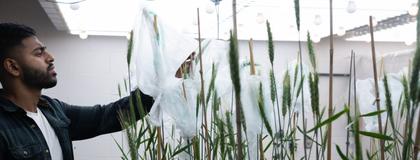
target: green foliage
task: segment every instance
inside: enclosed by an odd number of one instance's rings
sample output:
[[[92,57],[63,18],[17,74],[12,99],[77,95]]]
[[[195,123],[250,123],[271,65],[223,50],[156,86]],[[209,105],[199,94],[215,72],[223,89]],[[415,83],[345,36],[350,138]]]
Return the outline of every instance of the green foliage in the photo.
[[[270,75],[270,87],[271,99],[272,103],[274,103],[276,99],[276,82],[273,70],[271,68],[269,75],[270,73],[269,77]]]
[[[200,142],[198,138],[196,137],[193,138],[193,143],[192,141],[193,145],[194,159],[196,160],[200,160]]]
[[[236,94],[240,95],[241,87],[240,83],[239,68],[239,55],[237,45],[237,40],[232,33],[231,31],[230,33],[230,42],[229,55],[230,73],[232,81],[234,88]]]
[[[121,88],[119,83],[118,85],[118,94],[120,99],[122,95],[121,92]]]
[[[267,130],[267,131],[271,137],[273,136],[273,132],[266,115],[264,108],[265,108],[264,105],[264,99],[262,87],[262,83],[260,83],[259,88],[258,104],[260,115],[263,121],[264,125]]]
[[[299,82],[299,83],[296,94],[296,98],[300,96],[301,92],[301,91],[303,88],[303,87],[305,76],[302,76]]]
[[[263,92],[262,84],[260,82],[258,93],[256,97],[258,106],[258,111],[262,121],[261,125],[261,135],[258,135],[260,141],[264,140],[264,147],[261,143],[259,153],[263,154],[271,151],[273,155],[264,158],[269,159],[301,159],[296,154],[296,148],[301,151],[297,144],[303,140],[296,138],[298,134],[303,134],[304,138],[313,142],[317,147],[321,147],[319,159],[323,159],[326,151],[327,137],[325,126],[333,123],[344,114],[349,113],[349,109],[346,105],[343,110],[326,119],[322,118],[326,108],[320,107],[319,78],[316,70],[317,66],[315,52],[309,31],[307,35],[308,58],[314,70],[307,77],[309,84],[311,100],[311,108],[314,115],[314,126],[307,126],[311,129],[306,132],[306,125],[298,124],[300,116],[305,119],[303,114],[293,112],[292,101],[297,101],[298,97],[302,95],[306,83],[304,74],[297,75],[302,72],[298,65],[302,62],[302,58],[296,66],[293,76],[287,70],[282,81],[283,93],[280,100],[277,96],[276,82],[273,69],[274,57],[274,47],[270,24],[267,20],[266,24],[268,37],[268,51],[270,63],[272,67],[269,74],[270,82],[270,99],[273,103],[282,101],[282,113],[280,118],[280,113],[274,114],[274,118],[280,127],[274,131],[270,124],[270,114],[265,111],[265,107]],[[401,156],[403,160],[412,158],[413,139],[404,137],[412,137],[413,131],[413,119],[416,115],[415,108],[418,104],[420,92],[419,85],[419,47],[417,49],[409,82],[405,76],[402,80],[404,91],[400,99],[401,110],[403,111],[399,117],[394,115],[392,109],[391,92],[388,85],[387,76],[384,77],[386,110],[380,110],[360,115],[356,108],[354,117],[349,117],[355,143],[355,152],[346,157],[337,144],[336,149],[341,159],[363,159],[363,150],[360,135],[381,140],[387,140],[387,155],[392,159],[400,159],[398,153],[398,144],[403,145]],[[211,104],[212,117],[210,121],[211,127],[209,131],[203,131],[204,126],[196,127],[196,136],[191,139],[186,139],[186,145],[181,137],[178,144],[173,146],[167,142],[161,145],[164,159],[177,159],[179,155],[184,154],[195,160],[210,158],[226,160],[231,159],[238,159],[235,155],[239,148],[236,136],[244,133],[233,129],[238,126],[234,121],[233,107],[229,112],[221,106],[221,99],[216,91],[216,85],[217,65],[213,64],[208,92],[204,93],[205,97],[196,96],[196,117],[198,121],[202,103]],[[122,145],[117,143],[119,149],[123,154],[122,159],[157,159],[157,129],[142,119],[137,124],[136,115],[145,116],[147,112],[143,109],[139,93],[135,92],[130,101],[130,110],[119,112],[120,124],[126,131],[128,151],[124,151]],[[382,134],[359,130],[359,118],[364,117],[376,116],[380,114],[385,114],[386,111],[394,132],[393,136],[388,136],[386,132]],[[241,88],[240,79],[240,68],[250,64],[239,65],[238,42],[235,35],[230,34],[229,64],[235,95],[240,95]],[[300,19],[299,0],[294,0],[297,27],[300,31]],[[121,98],[130,88],[124,79],[124,86],[118,85],[118,94]],[[127,55],[127,64],[130,65],[133,42],[131,37],[128,42]],[[244,111],[239,110],[241,122],[238,124],[244,127],[246,137],[247,136],[245,120]],[[402,134],[396,131],[400,124],[404,124],[403,119],[405,120],[407,130]],[[244,153],[249,154],[249,148],[248,136],[244,142]],[[378,151],[367,151],[369,157],[374,159],[378,156]],[[210,153],[204,153],[205,140],[210,144]],[[131,102],[135,101],[140,102],[138,107]],[[208,138],[204,137],[207,132],[212,135]],[[232,106],[237,100],[232,98]],[[268,134],[262,132],[265,128]],[[175,131],[172,127],[172,136]],[[133,38],[133,32],[129,32]],[[404,138],[404,142],[398,139]]]
[[[133,40],[133,31],[130,31],[130,38],[128,42],[127,53],[127,62],[128,66],[130,66],[132,54]]]
[[[319,116],[319,91],[318,87],[319,81],[318,76],[315,72],[314,74],[310,73],[309,76],[310,93],[311,97],[311,102],[312,112],[317,116]],[[315,76],[312,76],[313,75]]]
[[[272,34],[270,24],[267,20],[266,23],[268,38],[268,49],[269,57],[271,65],[272,66],[273,66],[274,56],[274,48]]]
[[[394,120],[392,104],[392,102],[391,97],[392,99],[391,93],[389,89],[389,87],[387,75],[385,75],[383,80],[385,91],[385,99],[387,111],[389,121],[391,125],[393,135],[396,141],[398,140],[397,128],[396,127]]]
[[[366,114],[360,115],[360,117],[364,117],[377,116],[377,115],[387,111],[388,110],[378,110],[380,111],[376,111],[370,112]]]
[[[387,77],[387,75],[385,75],[383,80],[385,91],[385,99],[386,107],[389,118],[391,121],[392,122],[391,125],[394,125],[393,120],[393,113],[391,97],[391,91],[390,93]]]
[[[290,112],[291,100],[291,89],[290,78],[289,71],[287,70],[284,77],[283,82],[283,87],[282,104],[282,113],[283,117],[284,117],[289,109]]]
[[[229,112],[226,112],[225,117],[226,115],[226,122],[228,133],[229,144],[234,145],[235,143],[235,137],[234,139],[235,132],[234,132],[232,120],[231,115],[233,113]]]
[[[171,155],[170,159],[174,158],[175,156],[183,152],[186,152],[189,147],[191,147],[191,144],[189,144],[182,147],[178,146],[175,148],[175,150]]]
[[[407,110],[407,112],[409,112],[411,104],[410,99],[410,92],[408,86],[408,82],[406,76],[403,76],[402,81],[403,89],[403,93],[404,101],[403,103],[405,107],[403,108]]]
[[[403,78],[402,82],[404,90],[403,91],[404,103],[404,107],[402,108],[407,110],[406,121],[406,137],[412,137],[412,130],[413,130],[411,126],[412,120],[410,112],[411,112],[410,91],[409,93],[409,91],[407,78],[404,75]],[[403,160],[408,160],[410,156],[409,157],[411,147],[410,147],[412,143],[411,142],[411,138],[405,138],[403,146],[402,154]]]
[[[294,69],[294,73],[293,80],[294,80],[293,84],[293,88],[295,88],[297,83],[297,76],[299,71],[298,68],[298,64],[296,64]]]
[[[295,14],[296,19],[296,23],[298,31],[300,31],[300,9],[299,0],[294,0]]]
[[[420,91],[418,90],[419,86],[419,81],[418,83],[420,76],[419,78],[420,68],[420,47],[417,47],[413,61],[413,66],[411,75],[410,88],[410,92],[411,98],[414,104],[420,101]]]
[[[315,127],[306,132],[308,133],[314,131],[319,128],[323,126],[331,123],[337,119],[342,115],[349,111],[350,110],[346,107],[344,107],[344,109],[338,113],[323,121],[315,125]]]
[[[307,32],[307,44],[308,50],[310,61],[315,72],[317,67],[316,61],[316,58],[313,46],[313,43],[311,39],[310,34],[311,33]]]
[[[362,142],[360,138],[359,129],[359,120],[358,115],[359,113],[355,106],[355,120],[353,122],[353,131],[354,135],[355,151],[355,160],[363,160],[363,155]]]
[[[215,86],[215,81],[217,73],[217,68],[216,70],[215,65],[213,62],[212,66],[212,70],[211,79],[209,86],[209,87],[206,98],[206,105],[209,102],[210,96],[212,92],[213,90],[214,92]]]
[[[420,79],[419,75],[420,73],[420,15],[417,15],[417,44],[415,54],[413,60],[411,77],[410,86],[410,93],[413,103],[416,103],[420,101],[419,79]]]
[[[338,145],[336,145],[336,149],[339,155],[342,160],[349,160],[343,153]]]
[[[383,140],[391,141],[394,140],[392,137],[385,135],[377,133],[371,132],[361,131],[357,132],[362,135],[378,139]]]

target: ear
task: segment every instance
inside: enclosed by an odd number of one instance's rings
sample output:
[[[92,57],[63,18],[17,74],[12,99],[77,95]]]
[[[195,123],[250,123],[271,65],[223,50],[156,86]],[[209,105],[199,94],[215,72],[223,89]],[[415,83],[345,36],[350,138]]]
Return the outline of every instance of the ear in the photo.
[[[3,62],[3,66],[5,70],[5,72],[13,76],[19,76],[20,74],[20,70],[21,70],[19,65],[18,64],[16,60],[10,58],[6,58]]]

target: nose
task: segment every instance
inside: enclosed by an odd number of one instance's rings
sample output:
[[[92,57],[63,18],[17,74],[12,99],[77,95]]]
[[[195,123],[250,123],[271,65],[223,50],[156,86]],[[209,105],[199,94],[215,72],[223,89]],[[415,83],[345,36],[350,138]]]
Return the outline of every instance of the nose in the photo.
[[[47,62],[52,63],[50,62],[54,62],[54,58],[52,54],[50,52],[46,51],[47,59],[46,58]]]

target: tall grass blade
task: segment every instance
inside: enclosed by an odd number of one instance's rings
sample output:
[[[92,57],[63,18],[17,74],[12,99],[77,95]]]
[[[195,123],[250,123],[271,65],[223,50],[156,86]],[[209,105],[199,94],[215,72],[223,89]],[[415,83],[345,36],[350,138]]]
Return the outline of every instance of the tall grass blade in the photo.
[[[394,139],[392,137],[385,135],[377,133],[364,131],[359,131],[358,133],[362,135],[378,139],[382,140],[393,141]]]
[[[265,108],[264,105],[264,98],[262,88],[262,83],[260,83],[259,88],[258,104],[260,115],[263,121],[265,127],[270,136],[273,137],[273,132],[266,115],[264,108]]]
[[[343,110],[327,119],[315,125],[315,127],[307,131],[307,133],[309,133],[316,130],[317,129],[322,127],[323,126],[331,123],[337,119],[342,115],[349,111],[349,110],[346,106]]]
[[[210,96],[212,92],[213,90],[214,92],[215,82],[215,81],[217,73],[217,68],[216,70],[215,65],[213,62],[212,67],[211,78],[210,82],[209,87],[206,98],[206,105],[209,102]]]
[[[388,110],[378,110],[380,111],[375,111],[364,114],[359,116],[360,117],[364,117],[377,116],[377,115],[387,111]]]
[[[298,89],[297,87],[296,97],[299,97],[301,93],[302,88],[303,90],[303,85],[305,77],[306,76],[302,76],[299,82]]]
[[[336,145],[336,149],[339,155],[342,160],[348,160],[350,159],[346,157],[343,153],[338,145]]]

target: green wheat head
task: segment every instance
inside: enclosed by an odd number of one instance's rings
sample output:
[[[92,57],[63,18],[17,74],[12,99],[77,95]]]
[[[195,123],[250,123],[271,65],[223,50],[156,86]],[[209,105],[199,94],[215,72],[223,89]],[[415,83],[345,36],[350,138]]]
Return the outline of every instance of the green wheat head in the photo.
[[[132,52],[133,42],[133,31],[131,31],[130,34],[130,38],[128,42],[127,53],[127,61],[128,67],[131,63]]]
[[[311,100],[312,111],[315,115],[319,116],[319,97],[318,80],[319,76],[315,73],[311,73],[310,72],[309,77],[310,92]]]
[[[276,99],[276,85],[274,73],[272,69],[270,71],[270,87],[271,99],[272,103],[274,103]]]
[[[260,83],[259,88],[258,104],[260,115],[262,119],[266,129],[270,136],[272,137],[273,135],[272,129],[267,118],[264,108],[265,108],[264,105],[264,99],[262,87],[262,83]]]
[[[420,76],[419,78],[420,66],[420,14],[417,14],[417,43],[415,55],[413,61],[412,71],[410,85],[410,95],[413,102],[414,103],[419,102],[420,100],[420,91],[419,81],[418,83]],[[419,0],[419,4],[420,2],[420,0]]]
[[[386,108],[388,112],[388,115],[391,121],[393,120],[393,112],[392,108],[391,93],[389,89],[389,87],[387,75],[385,75],[383,80],[385,91],[385,98]]]
[[[411,117],[410,116],[411,109],[410,94],[408,86],[408,81],[405,75],[403,77],[402,83],[403,85],[404,107],[407,111],[406,123],[408,123],[407,125],[408,125]],[[411,145],[411,138],[406,138],[403,145],[402,154],[403,160],[404,160],[408,159],[410,153]],[[406,134],[407,134],[406,137],[412,137],[412,131],[413,129],[411,127],[407,126],[407,130],[408,130]]]
[[[235,92],[235,94],[240,94],[241,88],[240,84],[239,67],[239,58],[237,46],[237,41],[234,37],[231,30],[230,35],[230,46],[229,55],[230,71],[231,77]]]
[[[270,62],[273,67],[274,55],[274,50],[273,41],[271,29],[269,21],[266,21],[267,32],[268,36],[268,50]]]
[[[283,87],[282,104],[282,115],[285,116],[287,111],[290,110],[291,102],[291,85],[289,71],[287,70],[283,80]]]
[[[313,43],[311,39],[310,33],[308,31],[307,34],[307,44],[308,50],[310,61],[314,70],[315,71],[317,67],[316,60],[315,52],[314,51],[313,47]]]
[[[411,77],[410,86],[410,95],[413,102],[414,103],[418,103],[420,100],[420,96],[419,81],[418,83],[420,76],[419,78],[420,66],[420,46],[418,46],[416,50],[416,52],[413,61],[413,65]]]
[[[298,31],[300,31],[300,11],[299,0],[294,0],[295,14],[296,18],[296,22]]]
[[[409,87],[407,86],[409,86],[408,83],[407,77],[404,75],[402,80],[403,90],[404,103],[403,103],[405,107],[405,109],[409,112],[411,104],[410,97]]]

